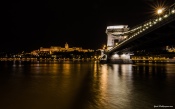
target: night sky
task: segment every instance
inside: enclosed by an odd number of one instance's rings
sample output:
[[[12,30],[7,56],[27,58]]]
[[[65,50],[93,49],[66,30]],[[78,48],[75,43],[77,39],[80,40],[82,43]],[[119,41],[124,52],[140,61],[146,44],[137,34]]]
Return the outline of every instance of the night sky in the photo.
[[[160,4],[170,5],[175,2],[175,0],[80,0],[82,1],[74,0],[15,0],[5,1],[2,7],[1,20],[1,30],[0,51],[8,51],[12,52],[29,51],[37,49],[41,47],[60,46],[64,47],[64,45],[67,41],[70,47],[79,47],[93,49],[97,49],[102,48],[103,45],[106,44],[106,35],[105,31],[107,26],[116,25],[127,25],[130,27],[137,25],[150,18],[154,16],[154,7]]]

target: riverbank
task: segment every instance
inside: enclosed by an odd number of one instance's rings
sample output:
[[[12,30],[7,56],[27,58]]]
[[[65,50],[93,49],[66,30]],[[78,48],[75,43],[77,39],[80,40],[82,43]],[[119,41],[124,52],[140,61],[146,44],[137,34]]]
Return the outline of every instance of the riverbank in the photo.
[[[92,58],[93,59],[89,58],[84,59],[86,58],[79,59],[76,59],[62,58],[57,59],[45,58],[0,58],[0,61],[96,61],[100,59],[96,59]]]

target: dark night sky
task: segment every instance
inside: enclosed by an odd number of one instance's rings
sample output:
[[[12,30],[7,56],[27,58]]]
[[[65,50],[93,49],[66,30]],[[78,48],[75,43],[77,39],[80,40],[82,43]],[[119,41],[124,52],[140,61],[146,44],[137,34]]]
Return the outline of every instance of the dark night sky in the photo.
[[[28,0],[11,0],[4,3],[1,15],[1,30],[0,51],[30,51],[35,49],[39,49],[39,47],[62,46],[63,48],[66,41],[70,47],[80,47],[94,49],[102,48],[102,45],[106,44],[106,36],[105,31],[107,26],[114,25],[118,25],[122,24],[127,25],[131,27],[151,18],[153,15],[153,6],[161,2],[162,4],[171,5],[175,0],[113,0],[84,0],[80,1],[74,0]]]

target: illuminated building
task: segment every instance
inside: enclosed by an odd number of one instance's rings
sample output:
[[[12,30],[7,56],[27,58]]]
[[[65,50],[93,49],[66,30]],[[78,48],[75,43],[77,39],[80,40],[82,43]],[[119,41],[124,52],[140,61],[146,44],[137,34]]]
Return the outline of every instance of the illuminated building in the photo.
[[[43,52],[51,54],[54,52],[71,52],[75,51],[80,52],[94,52],[94,50],[90,49],[84,49],[81,47],[71,47],[73,48],[69,47],[68,42],[67,44],[66,42],[65,47],[57,46],[51,46],[50,48],[46,48],[40,47],[40,49],[38,50],[34,50],[30,53],[34,55],[35,55],[39,53],[40,51],[40,53]]]

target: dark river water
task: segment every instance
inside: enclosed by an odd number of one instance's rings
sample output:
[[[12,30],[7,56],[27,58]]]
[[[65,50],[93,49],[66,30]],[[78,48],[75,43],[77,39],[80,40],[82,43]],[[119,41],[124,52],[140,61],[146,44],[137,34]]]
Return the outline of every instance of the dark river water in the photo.
[[[26,62],[0,61],[0,109],[142,109],[165,108],[171,109],[175,108],[175,64],[158,64],[153,63],[127,64],[100,64],[96,61],[90,61],[78,62],[74,61],[48,62]]]

